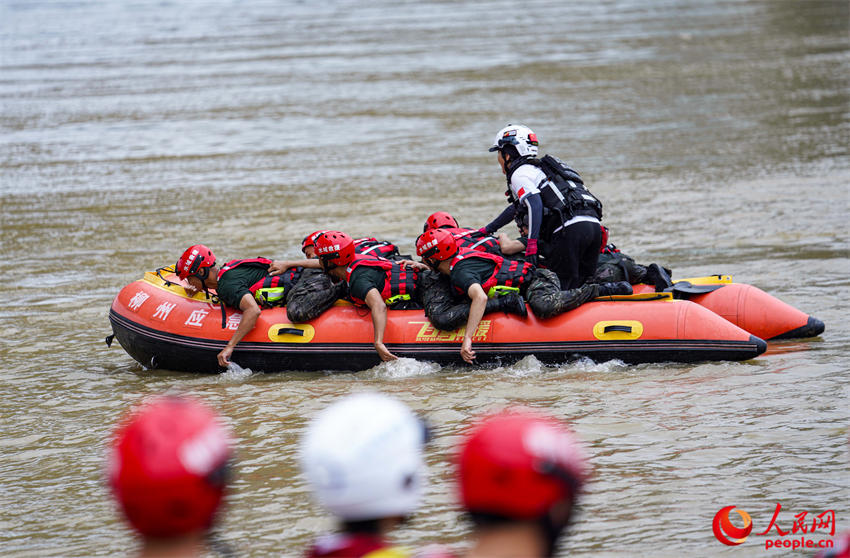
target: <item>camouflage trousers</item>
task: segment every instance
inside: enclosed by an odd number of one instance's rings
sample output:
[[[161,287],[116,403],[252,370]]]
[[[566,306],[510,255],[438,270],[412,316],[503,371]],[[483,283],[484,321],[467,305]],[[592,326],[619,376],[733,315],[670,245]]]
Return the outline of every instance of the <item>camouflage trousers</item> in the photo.
[[[573,309],[596,297],[598,293],[598,284],[585,284],[580,287],[568,290],[561,290],[559,277],[549,269],[537,268],[534,272],[534,276],[524,289],[523,295],[536,317],[543,318],[552,317]]]
[[[428,271],[420,274],[417,287],[426,315],[435,327],[442,330],[452,331],[466,324],[468,318],[471,301],[467,296],[457,297],[454,293],[447,276]],[[565,291],[560,290],[560,281],[553,271],[538,268],[533,278],[521,292],[536,316],[543,318],[551,317],[575,308],[597,296],[598,285],[584,285],[576,289]],[[485,314],[500,310],[498,299],[488,299]]]
[[[299,279],[286,296],[286,304],[287,318],[294,323],[305,323],[316,318],[332,306],[336,300],[346,295],[346,282],[333,283],[330,276],[318,269],[305,269]]]
[[[466,296],[460,297],[456,296],[447,277],[434,271],[427,270],[419,272],[417,286],[417,298],[424,309],[426,316],[437,329],[448,331],[453,331],[466,324],[468,318],[471,301]]]

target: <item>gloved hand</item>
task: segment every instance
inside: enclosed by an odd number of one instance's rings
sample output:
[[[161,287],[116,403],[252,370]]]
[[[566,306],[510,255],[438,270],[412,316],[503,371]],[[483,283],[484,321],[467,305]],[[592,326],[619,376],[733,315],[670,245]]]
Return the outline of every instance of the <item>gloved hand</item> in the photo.
[[[525,253],[525,258],[526,262],[530,263],[535,266],[539,265],[538,264],[537,245],[537,239],[530,238],[528,239]]]
[[[491,234],[487,231],[486,227],[481,227],[483,228],[478,229],[478,232],[484,235],[488,235]]]

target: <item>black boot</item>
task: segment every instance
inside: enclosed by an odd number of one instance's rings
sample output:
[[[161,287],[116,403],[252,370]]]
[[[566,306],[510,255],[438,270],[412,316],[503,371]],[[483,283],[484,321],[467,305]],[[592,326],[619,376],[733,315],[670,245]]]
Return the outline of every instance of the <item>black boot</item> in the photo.
[[[645,281],[649,284],[654,284],[656,292],[661,292],[673,286],[673,284],[669,274],[666,270],[657,264],[653,263],[648,266]]]
[[[500,310],[504,312],[518,315],[524,318],[527,317],[527,307],[524,299],[519,294],[513,293],[500,296],[496,300],[499,302]]]
[[[601,297],[613,295],[629,295],[633,294],[633,290],[630,284],[624,280],[620,282],[610,283],[605,283],[598,285],[598,292],[597,296]]]

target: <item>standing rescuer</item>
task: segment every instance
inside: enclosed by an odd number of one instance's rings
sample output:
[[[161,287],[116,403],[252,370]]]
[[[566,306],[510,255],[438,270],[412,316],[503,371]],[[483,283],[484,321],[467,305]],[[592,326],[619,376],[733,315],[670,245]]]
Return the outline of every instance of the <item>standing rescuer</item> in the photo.
[[[558,543],[572,516],[579,494],[587,475],[587,465],[579,444],[568,428],[552,417],[528,408],[513,408],[487,416],[475,423],[461,441],[456,460],[461,503],[474,524],[472,546],[467,554],[467,558],[551,557],[557,552]]]
[[[557,274],[563,290],[580,287],[595,272],[599,253],[604,242],[601,225],[602,203],[588,191],[578,173],[557,159],[548,155],[538,160],[538,137],[530,128],[522,125],[509,125],[498,132],[489,150],[497,153],[497,159],[507,181],[507,194],[510,205],[495,219],[480,230],[487,234],[497,231],[524,211],[528,216],[528,239],[524,254],[526,260],[536,265],[538,256],[538,239],[546,242],[550,248],[546,266]]]
[[[228,430],[223,426],[215,412],[198,400],[183,396],[159,396],[145,402],[127,415],[115,433],[109,453],[107,475],[112,492],[128,522],[143,540],[142,556],[163,555],[185,557],[203,555],[205,540],[222,504],[229,475],[229,463],[232,458],[232,441]]]

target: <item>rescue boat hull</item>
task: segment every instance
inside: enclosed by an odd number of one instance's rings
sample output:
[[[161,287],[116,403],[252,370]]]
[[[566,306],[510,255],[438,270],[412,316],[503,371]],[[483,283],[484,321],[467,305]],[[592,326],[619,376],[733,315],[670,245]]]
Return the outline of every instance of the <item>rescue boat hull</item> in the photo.
[[[678,281],[674,286],[685,284],[713,288],[710,292],[700,293],[681,292],[680,296],[704,307],[754,335],[765,340],[797,339],[815,337],[824,332],[826,326],[822,321],[807,314],[754,286],[740,283],[733,283],[730,275],[715,275]],[[635,293],[653,292],[654,288],[648,285],[634,285]]]
[[[651,295],[645,300],[594,301],[552,319],[539,320],[531,314],[525,319],[502,313],[486,314],[472,340],[478,364],[510,363],[532,354],[546,364],[557,364],[584,357],[599,361],[617,359],[627,363],[750,360],[765,351],[767,343],[693,302]],[[204,300],[202,295],[187,297],[174,275],[163,279],[149,272],[143,279],[127,285],[114,299],[109,315],[115,337],[129,355],[146,367],[181,371],[214,373],[220,371],[215,355],[223,349],[242,317],[228,308],[222,321],[221,307]],[[283,308],[264,309],[254,329],[239,343],[231,360],[255,371],[363,370],[380,363],[372,341],[372,326],[368,310],[340,302],[309,324],[290,324]],[[442,364],[463,364],[459,352],[464,330],[448,332],[435,329],[420,310],[389,311],[385,343],[393,354]]]

